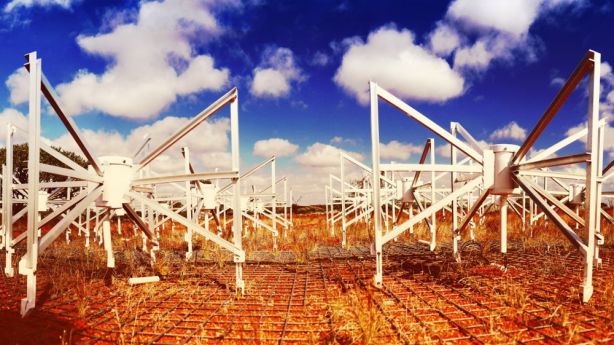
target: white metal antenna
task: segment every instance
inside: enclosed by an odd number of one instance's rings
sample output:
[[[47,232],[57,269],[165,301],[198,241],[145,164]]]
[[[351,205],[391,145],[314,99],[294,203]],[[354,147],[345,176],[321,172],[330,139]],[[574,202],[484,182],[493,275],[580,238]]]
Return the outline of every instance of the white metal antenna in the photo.
[[[29,82],[29,118],[28,143],[29,147],[28,168],[28,190],[27,209],[26,253],[19,262],[19,273],[27,276],[27,297],[22,300],[21,312],[23,316],[35,306],[37,260],[39,255],[85,211],[94,204],[102,210],[102,238],[107,254],[107,266],[114,267],[114,261],[109,218],[119,210],[124,210],[126,214],[147,236],[155,248],[159,244],[156,236],[139,215],[131,205],[136,202],[149,210],[172,219],[233,253],[236,266],[236,290],[243,292],[242,266],[246,255],[242,247],[241,212],[233,212],[233,242],[229,241],[204,229],[193,221],[164,207],[149,196],[159,184],[208,179],[231,179],[232,209],[240,210],[240,198],[238,110],[238,94],[236,89],[231,90],[198,114],[186,125],[150,152],[137,164],[131,158],[118,156],[94,157],[89,145],[72,119],[63,109],[55,92],[42,73],[41,62],[33,52],[25,56],[28,62],[25,66],[30,73]],[[150,177],[137,177],[139,172],[199,125],[228,104],[230,108],[231,138],[231,170],[222,172],[187,173],[178,175]],[[84,155],[90,167],[87,171],[63,155],[42,143],[40,139],[40,113],[41,93],[44,95]],[[40,204],[47,200],[35,197],[45,185],[39,180],[41,172],[72,178],[76,183],[60,185],[64,187],[87,186],[81,192],[43,219],[39,219]],[[69,167],[63,168],[40,163],[40,149],[45,151]],[[59,219],[49,231],[39,236],[41,225],[53,219]],[[11,176],[11,171],[5,171],[5,176]],[[10,216],[4,218],[7,223]]]
[[[601,210],[601,187],[603,179],[603,144],[599,137],[600,54],[589,50],[522,145],[494,145],[480,152],[476,142],[459,126],[452,126],[453,130],[464,136],[471,144],[466,144],[419,112],[373,82],[370,84],[372,157],[373,191],[373,201],[375,232],[376,269],[374,280],[376,287],[383,283],[382,260],[382,249],[384,244],[405,231],[414,224],[428,217],[465,194],[479,187],[483,190],[479,198],[475,201],[454,233],[455,241],[491,194],[498,196],[501,216],[501,251],[504,255],[507,251],[507,212],[509,195],[518,194],[520,187],[545,214],[584,255],[583,301],[589,301],[593,291],[592,279],[593,263],[598,257],[597,243]],[[379,116],[378,105],[379,99],[384,100],[442,138],[452,146],[452,158],[454,163],[456,149],[474,161],[475,165],[443,165],[433,164],[421,167],[415,164],[403,165],[397,168],[407,171],[417,171],[421,169],[451,173],[452,189],[448,195],[438,201],[433,200],[430,206],[384,235],[382,231],[380,171],[390,170],[389,166],[380,163],[379,142]],[[586,75],[588,75],[589,102],[586,152],[549,159],[544,155],[525,160],[526,155],[568,97]],[[583,180],[585,195],[584,207],[586,211],[583,220],[545,189],[533,182],[529,177],[539,176],[577,178],[565,173],[561,174],[544,169],[580,164],[585,164],[585,176]],[[568,216],[586,230],[587,238],[582,239],[562,217],[555,211],[554,207]],[[456,189],[454,176],[459,173],[471,173],[474,177],[464,181],[464,185]],[[545,150],[550,155],[558,151],[565,145],[558,143]],[[455,204],[453,210],[455,222],[457,209]],[[570,138],[563,142],[574,142]]]

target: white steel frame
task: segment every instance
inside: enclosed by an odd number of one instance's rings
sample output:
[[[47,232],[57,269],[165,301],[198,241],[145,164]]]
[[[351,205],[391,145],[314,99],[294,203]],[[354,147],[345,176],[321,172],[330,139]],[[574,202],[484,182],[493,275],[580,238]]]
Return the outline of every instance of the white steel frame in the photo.
[[[521,188],[563,233],[584,255],[583,301],[588,301],[592,295],[593,289],[592,281],[593,263],[598,260],[597,244],[601,211],[601,185],[604,180],[603,157],[603,135],[599,130],[600,54],[589,50],[525,141],[514,154],[507,167],[512,172],[511,179],[516,186]],[[454,227],[454,242],[469,223],[474,215],[487,199],[497,177],[493,173],[494,160],[493,151],[485,150],[480,154],[476,143],[460,126],[452,124],[452,134],[440,127],[425,116],[373,82],[370,82],[371,126],[373,181],[379,181],[381,170],[379,147],[379,122],[378,103],[379,99],[384,100],[445,140],[452,146],[452,164],[456,158],[456,150],[459,150],[482,167],[479,168],[460,168],[454,165],[441,167],[433,165],[430,169],[452,172],[452,192],[416,216],[401,224],[389,233],[382,236],[380,183],[373,183],[373,201],[375,233],[376,268],[374,279],[375,286],[381,286],[383,281],[382,270],[382,248],[384,244],[405,231],[414,223],[429,216],[446,205],[453,202],[464,193],[471,191],[481,185],[484,189],[477,201],[472,205],[459,227]],[[571,93],[588,74],[589,101],[586,152],[553,158],[545,158],[577,139],[578,135],[567,138],[547,149],[544,153],[529,160],[523,159],[530,149]],[[549,192],[531,180],[528,176],[563,177],[574,177],[543,170],[552,167],[579,164],[586,164],[585,183],[585,218],[582,219]],[[501,251],[504,255],[507,251],[507,220],[508,194],[501,194],[499,200],[501,219]],[[583,240],[553,209],[552,205],[570,216],[574,222],[587,229],[587,238]],[[454,187],[455,174],[460,172],[479,173],[475,178],[467,180],[461,188]],[[470,146],[455,137],[455,131],[470,141]],[[453,203],[453,223],[457,225],[456,207]],[[406,169],[421,169],[414,165],[406,165]]]
[[[87,188],[55,210],[43,220],[39,219],[38,197],[28,197],[27,204],[26,253],[19,262],[19,273],[27,277],[27,297],[22,300],[21,314],[25,316],[35,306],[36,296],[36,276],[38,256],[85,211],[89,209],[93,202],[105,191],[104,172],[97,159],[91,154],[90,147],[71,117],[64,111],[54,90],[42,73],[41,61],[34,52],[26,55],[27,64],[25,66],[29,73],[29,119],[28,140],[29,148],[28,163],[29,175],[27,187],[28,195],[34,196],[46,185],[40,182],[39,173],[44,172],[70,177],[78,181],[88,182]],[[239,211],[241,202],[240,197],[238,107],[238,91],[234,88],[198,114],[190,122],[145,156],[139,163],[134,165],[133,170],[136,174],[191,131],[226,105],[230,106],[231,138],[231,171],[168,176],[132,178],[129,189],[124,198],[138,202],[149,209],[174,220],[233,253],[236,266],[236,290],[244,293],[244,282],[242,276],[242,265],[245,260],[245,253],[242,247],[242,225],[241,212],[233,212],[233,242],[229,241],[204,229],[198,224],[164,207],[140,192],[158,184],[217,178],[226,178],[232,180],[233,208]],[[40,141],[40,119],[41,93],[44,95],[90,164],[90,171],[86,170],[62,155],[47,149]],[[101,219],[103,240],[107,254],[107,265],[114,268],[114,262],[109,219],[117,209],[107,207]],[[132,207],[130,202],[125,202],[121,205],[129,218],[148,236],[155,248],[159,244],[151,230]],[[40,163],[40,149],[47,151],[70,168],[61,168]],[[63,214],[62,218],[47,232],[39,237],[40,225]],[[6,217],[6,212],[10,212],[10,208],[5,207],[5,225],[11,217]],[[3,199],[4,204],[10,203],[10,197]],[[11,176],[11,171],[5,171],[5,176]],[[8,188],[5,193],[12,189]]]

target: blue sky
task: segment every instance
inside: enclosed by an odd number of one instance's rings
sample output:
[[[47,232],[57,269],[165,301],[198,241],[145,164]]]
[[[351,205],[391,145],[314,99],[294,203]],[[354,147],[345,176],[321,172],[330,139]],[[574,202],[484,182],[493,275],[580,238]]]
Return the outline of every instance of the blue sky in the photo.
[[[372,1],[280,1],[166,0],[162,1],[4,0],[0,17],[0,78],[6,82],[0,89],[0,121],[20,122],[28,111],[23,90],[24,74],[19,71],[25,53],[36,50],[43,61],[43,71],[61,95],[62,100],[99,154],[130,154],[145,133],[151,133],[155,143],[235,85],[240,91],[241,162],[244,169],[271,154],[280,155],[278,175],[289,175],[296,194],[303,196],[302,202],[319,202],[328,173],[336,170],[336,155],[341,148],[370,164],[369,107],[364,101],[367,82],[371,78],[447,129],[450,121],[458,121],[484,143],[500,142],[521,143],[546,108],[560,86],[589,48],[602,53],[602,113],[609,114],[614,103],[614,79],[609,62],[614,62],[614,39],[611,34],[614,8],[608,1],[538,0],[389,1],[374,6]],[[382,105],[381,130],[383,160],[415,161],[428,134],[410,119]],[[228,133],[227,110],[187,141],[199,170],[227,165]],[[536,146],[543,147],[562,138],[566,133],[586,120],[586,92],[579,89]],[[45,109],[43,135],[56,144],[72,147],[58,120]],[[171,170],[178,166],[178,147],[160,162],[160,170]],[[614,153],[614,143],[608,143],[605,149]],[[446,159],[442,148],[438,160]]]

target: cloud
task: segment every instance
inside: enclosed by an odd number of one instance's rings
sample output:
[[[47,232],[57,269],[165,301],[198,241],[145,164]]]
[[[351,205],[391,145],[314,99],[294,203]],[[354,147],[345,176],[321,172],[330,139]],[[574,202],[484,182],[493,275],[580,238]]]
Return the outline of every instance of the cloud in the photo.
[[[357,145],[358,141],[357,139],[347,138],[340,136],[335,136],[330,140],[330,144],[338,145],[341,144]]]
[[[444,145],[439,145],[436,149],[436,153],[442,157],[447,158],[451,158],[450,145],[448,144]]]
[[[605,137],[603,150],[607,152],[611,155],[614,155],[614,140],[610,140],[606,139],[614,137],[614,127],[612,127],[611,123],[606,123],[604,130],[604,139]],[[568,129],[566,133],[566,137],[572,135],[586,128],[587,126],[587,122],[585,122],[577,125]],[[579,139],[582,143],[586,143],[586,136]],[[604,165],[610,162],[606,161]]]
[[[160,173],[182,172],[184,168],[180,148],[184,146],[189,147],[193,165],[197,171],[216,168],[229,168],[231,164],[229,149],[229,141],[230,124],[229,119],[221,117],[204,122],[151,163],[153,171]],[[151,124],[140,126],[131,130],[127,135],[123,135],[116,131],[82,129],[83,136],[89,145],[95,158],[106,155],[116,155],[132,157],[145,141],[144,137],[148,134],[151,139],[150,150],[155,148],[179,129],[186,125],[192,119],[180,117],[168,116]],[[28,119],[20,112],[10,107],[0,112],[0,142],[4,143],[6,132],[6,125],[10,123],[18,127],[14,137],[14,143],[22,143],[27,141]],[[48,144],[61,147],[81,155],[80,150],[70,135],[67,133],[51,140],[43,138]],[[144,155],[143,151],[134,161],[138,162]]]
[[[602,62],[600,68],[600,75],[602,79],[610,85],[614,85],[614,74],[612,73],[612,69],[611,65],[607,62]]]
[[[29,74],[25,68],[21,67],[14,71],[6,80],[5,84],[9,90],[9,100],[11,104],[15,105],[23,103],[28,101],[29,97]]]
[[[342,63],[335,75],[334,81],[348,93],[353,96],[362,104],[367,104],[369,100],[368,89],[368,81],[371,80],[399,96],[423,101],[440,102],[462,95],[464,88],[464,80],[462,76],[451,68],[447,61],[432,54],[421,46],[414,43],[414,36],[412,32],[406,29],[398,30],[393,27],[382,27],[370,33],[365,43],[360,39],[354,39],[349,45],[342,59]]]
[[[165,0],[161,1],[142,3],[134,20],[129,22],[118,21],[109,32],[103,32],[93,35],[79,35],[76,40],[79,47],[89,54],[104,58],[108,63],[103,73],[99,74],[83,69],[77,72],[72,81],[58,85],[57,90],[68,113],[75,115],[91,111],[99,111],[110,115],[136,119],[144,119],[154,117],[180,97],[204,91],[219,91],[228,84],[229,69],[215,67],[215,62],[211,56],[197,53],[206,41],[220,35],[222,30],[212,13],[212,8],[220,2],[215,1],[205,2],[194,0]]]
[[[183,171],[184,165],[180,148],[184,146],[188,147],[190,151],[191,162],[197,171],[202,171],[203,169],[226,168],[230,167],[230,155],[228,151],[230,124],[228,118],[219,118],[202,123],[162,155],[152,162],[152,168],[154,172],[162,173]],[[180,117],[168,116],[151,124],[136,127],[125,136],[115,131],[95,130],[86,129],[82,130],[84,137],[93,151],[93,155],[97,157],[107,155],[118,155],[132,157],[145,141],[146,134],[151,138],[150,149],[154,149],[177,130],[187,124],[192,119]],[[51,141],[51,144],[59,146],[77,153],[81,152],[69,134],[65,134]],[[144,151],[134,160],[137,162],[144,157]]]
[[[501,128],[496,129],[490,136],[490,140],[507,139],[513,139],[519,141],[523,140],[527,137],[526,129],[519,126],[514,120],[509,123]]]
[[[325,66],[329,64],[330,62],[330,58],[326,53],[319,51],[317,51],[313,56],[311,60],[311,64],[315,66]]]
[[[461,38],[458,32],[452,26],[445,24],[440,23],[433,32],[431,32],[428,39],[429,41],[429,47],[432,52],[438,55],[443,56],[447,56],[460,46],[461,42]]]
[[[11,0],[4,8],[4,12],[7,13],[15,10],[20,7],[26,8],[30,8],[35,6],[46,7],[58,6],[67,9],[71,8],[72,4],[76,2],[72,0]]]
[[[438,145],[436,149],[436,153],[440,156],[446,158],[450,158],[451,156],[451,151],[450,144],[445,144],[441,145]],[[478,140],[477,143],[480,148],[479,152],[483,150],[487,149],[493,144],[484,140]],[[461,151],[457,150],[456,149],[457,155],[457,160],[459,161],[465,157],[466,157]]]
[[[534,158],[535,157],[540,154],[548,148],[541,148],[537,149],[533,147],[531,147],[528,152],[527,154],[527,158],[530,159]],[[553,158],[559,156],[555,153],[543,158]]]
[[[526,59],[530,61],[535,59],[539,49],[538,40],[533,39],[530,34],[530,28],[539,18],[564,8],[581,8],[585,1],[577,0],[521,0],[507,1],[455,0],[450,5],[443,21],[431,35],[433,37],[442,26],[448,25],[458,32],[475,37],[475,41],[454,47],[454,70],[468,69],[482,71],[487,69],[493,61],[498,59],[512,60],[523,54]]]
[[[26,116],[17,110],[12,108],[5,108],[0,114],[0,143],[5,144],[5,140],[7,131],[7,125],[11,124],[18,128],[14,135],[13,140],[15,144],[26,142],[27,140],[28,120]]]
[[[352,157],[358,160],[362,160],[363,156],[359,153],[345,151],[336,147],[318,142],[316,142],[308,147],[306,151],[295,158],[297,162],[305,166],[318,168],[327,167],[335,167],[339,166],[340,158],[340,153],[344,152],[348,154]]]
[[[605,158],[604,165],[609,163],[608,159],[614,158],[614,140],[608,139],[614,137],[614,128],[612,125],[612,121],[614,121],[614,74],[611,66],[607,61],[602,61],[600,68],[601,80],[601,91],[599,108],[600,112],[600,118],[608,118],[608,122],[605,124],[604,133],[604,145],[603,150],[608,154],[608,158]],[[587,127],[587,121],[572,127],[567,130],[566,135],[569,136]],[[587,138],[585,136],[579,139],[582,143],[586,143]]]
[[[497,42],[495,41],[489,41],[485,40],[479,40],[471,46],[467,47],[459,48],[454,55],[454,68],[463,68],[467,67],[477,69],[484,69],[488,67],[492,59],[498,55],[498,49],[492,50],[491,42]]]
[[[324,197],[324,186],[329,184],[329,174],[333,174],[339,177],[340,159],[340,153],[345,152],[357,160],[362,161],[363,157],[360,153],[347,151],[341,149],[333,146],[317,142],[308,147],[303,153],[294,159],[301,165],[297,170],[296,168],[284,174],[288,177],[291,182],[295,200],[301,198],[301,204],[308,204],[323,203]],[[348,181],[360,179],[369,174],[352,164],[345,164],[345,176]]]
[[[250,88],[250,93],[256,97],[269,98],[278,98],[288,96],[291,90],[292,83],[304,80],[301,70],[296,66],[293,52],[290,49],[281,47],[270,47],[265,50],[262,63],[254,69],[254,76]]]
[[[449,6],[447,14],[449,17],[462,23],[480,29],[492,29],[498,31],[505,32],[515,36],[519,36],[525,34],[538,15],[541,1],[535,0],[488,1],[474,0],[456,0]]]
[[[380,158],[388,160],[398,160],[405,161],[409,159],[412,154],[418,154],[422,152],[424,148],[407,143],[403,143],[396,140],[391,140],[388,144],[380,143]]]
[[[561,87],[565,84],[566,80],[564,78],[558,77],[556,77],[551,80],[550,85],[560,88]]]
[[[298,145],[294,144],[289,141],[285,139],[279,138],[269,138],[271,139],[259,140],[254,144],[253,153],[254,156],[269,157],[274,155],[277,157],[288,156],[294,154],[298,149]]]

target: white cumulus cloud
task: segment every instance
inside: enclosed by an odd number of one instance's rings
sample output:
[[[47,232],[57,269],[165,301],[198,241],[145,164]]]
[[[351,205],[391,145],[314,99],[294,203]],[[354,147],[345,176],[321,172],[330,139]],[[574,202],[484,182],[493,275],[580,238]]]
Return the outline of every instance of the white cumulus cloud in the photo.
[[[300,68],[296,65],[294,55],[290,49],[281,47],[270,47],[264,51],[262,63],[254,69],[254,74],[250,89],[250,93],[256,97],[269,98],[278,98],[288,96],[292,87],[292,83],[302,81],[304,78]]]
[[[11,0],[4,8],[4,12],[10,12],[19,8],[20,7],[26,8],[30,8],[35,6],[44,7],[58,6],[67,9],[68,9],[77,1],[71,0]]]
[[[28,77],[29,75],[26,69],[22,67],[14,71],[6,80],[5,84],[9,90],[9,101],[14,105],[22,103],[28,101],[29,93],[29,81]]]
[[[462,47],[457,50],[454,56],[454,68],[461,68],[468,67],[476,69],[484,69],[488,67],[492,59],[496,57],[499,50],[493,50],[490,43],[497,43],[497,40],[492,40],[482,39],[477,41],[471,46]]]
[[[523,56],[530,61],[536,58],[537,50],[530,32],[531,26],[541,17],[548,15],[554,11],[568,7],[581,7],[585,1],[579,0],[495,0],[491,1],[471,0],[455,0],[450,5],[443,22],[459,31],[476,36],[475,40],[455,48],[454,65],[455,70],[466,68],[474,70],[486,70],[492,62],[498,59],[511,60],[519,56]]]
[[[604,148],[603,146],[604,151],[609,152],[610,156],[614,155],[614,141],[606,139],[614,137],[614,128],[611,123],[606,123],[604,130],[604,137],[606,138],[604,141]],[[574,134],[586,128],[587,126],[587,122],[585,122],[577,125],[568,129],[565,135],[569,136]],[[582,143],[586,143],[586,136],[579,139]],[[607,160],[605,164],[609,163]]]
[[[448,16],[465,24],[477,27],[483,29],[492,29],[508,33],[517,36],[525,34],[538,15],[540,5],[542,1],[536,0],[495,0],[491,1],[473,0],[456,0],[448,8]]]
[[[292,143],[286,139],[278,138],[271,138],[269,139],[259,140],[254,144],[253,153],[254,156],[269,157],[274,155],[277,157],[288,156],[294,154],[298,149],[298,145]]]
[[[380,143],[380,158],[390,160],[398,160],[405,161],[409,159],[412,154],[417,154],[422,152],[424,150],[420,147],[409,143],[403,143],[396,140],[393,140],[388,143]]]
[[[312,167],[334,167],[339,166],[340,160],[340,153],[344,152],[348,154],[352,157],[358,160],[364,159],[360,153],[344,151],[336,147],[318,142],[316,142],[308,147],[305,152],[296,157],[296,161],[305,166]]]
[[[223,32],[212,13],[212,8],[216,2],[204,2],[196,0],[163,0],[165,1],[145,2],[141,4],[135,20],[127,22],[120,21],[108,32],[103,32],[93,35],[78,35],[77,42],[80,48],[89,54],[106,59],[108,63],[106,69],[100,74],[85,70],[78,71],[72,80],[57,86],[57,90],[68,113],[74,115],[90,111],[98,111],[115,116],[137,119],[146,119],[157,115],[179,97],[207,90],[212,91],[220,91],[228,82],[230,72],[225,68],[216,68],[215,62],[211,56],[197,53],[197,46]]]
[[[219,118],[202,123],[167,151],[152,162],[152,169],[159,173],[183,171],[183,160],[180,148],[184,146],[188,147],[190,151],[191,162],[197,171],[215,168],[226,168],[230,166],[230,155],[228,151],[229,141],[230,121],[226,118]],[[146,136],[151,137],[150,149],[154,149],[179,129],[186,125],[191,118],[168,116],[153,123],[134,128],[126,135],[113,131],[83,129],[83,136],[93,150],[92,154],[97,157],[107,155],[118,155],[132,157],[145,141]],[[65,134],[55,139],[51,140],[51,144],[79,153],[81,152],[69,134]],[[144,151],[134,160],[137,162],[144,157]]]
[[[490,140],[507,139],[511,139],[515,140],[520,141],[524,140],[527,136],[526,129],[518,125],[515,121],[511,121],[511,122],[504,126],[495,130],[490,136]]]
[[[26,116],[17,110],[12,108],[7,108],[0,112],[0,143],[4,144],[6,136],[7,130],[7,125],[10,124],[18,128],[14,134],[13,141],[16,144],[26,142],[27,140],[28,120]]]
[[[438,55],[447,56],[460,46],[461,42],[461,38],[459,34],[456,29],[449,25],[440,23],[433,32],[430,33],[429,38],[429,46],[431,51]]]
[[[435,102],[441,102],[461,95],[464,90],[464,79],[460,74],[452,69],[446,60],[434,55],[426,49],[414,42],[414,36],[412,32],[406,29],[398,30],[393,27],[382,27],[370,33],[365,43],[360,39],[353,39],[342,58],[342,63],[335,75],[334,81],[362,104],[368,103],[368,81],[371,80],[399,96],[419,100]]]

